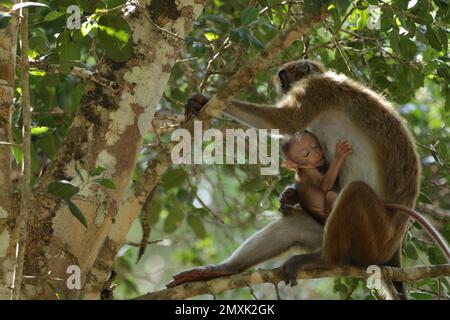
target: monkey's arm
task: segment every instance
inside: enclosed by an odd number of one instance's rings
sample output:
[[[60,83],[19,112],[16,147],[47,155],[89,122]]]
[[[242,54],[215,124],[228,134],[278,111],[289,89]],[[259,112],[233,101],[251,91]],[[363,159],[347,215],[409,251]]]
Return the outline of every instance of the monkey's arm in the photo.
[[[326,193],[327,192],[332,190],[344,160],[343,158],[334,158],[331,163],[329,168],[325,174],[324,177],[321,187],[321,190]]]
[[[353,151],[352,150],[352,145],[345,140],[340,140],[336,145],[336,152],[334,157],[331,163],[329,168],[324,176],[324,178],[321,187],[322,191],[325,193],[332,190],[342,165],[346,157],[350,155]]]
[[[241,122],[252,127],[265,129],[279,129],[281,134],[291,134],[299,130],[299,123],[296,123],[298,109],[288,107],[278,108],[273,106],[256,104],[237,100],[233,100],[231,104],[224,110],[224,113]]]
[[[289,104],[291,104],[290,100],[287,100],[279,107],[267,105],[262,105],[236,100],[232,100],[232,101],[223,112],[227,115],[248,126],[263,129],[279,129],[281,134],[291,134],[301,129],[305,126],[297,120],[302,118],[299,115],[299,108],[295,108]],[[187,101],[185,112],[185,115],[187,119],[196,114],[207,104],[210,98],[201,94],[194,94]]]

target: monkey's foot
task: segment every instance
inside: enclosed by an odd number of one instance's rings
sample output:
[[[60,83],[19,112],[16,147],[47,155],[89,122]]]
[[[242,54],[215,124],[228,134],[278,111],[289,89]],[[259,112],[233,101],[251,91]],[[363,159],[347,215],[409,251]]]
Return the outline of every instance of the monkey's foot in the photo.
[[[293,256],[286,261],[281,267],[280,272],[280,276],[286,285],[294,286],[297,285],[297,274],[300,269],[308,269],[316,267],[323,264],[318,261],[320,256],[317,254],[305,254]]]
[[[216,266],[212,265],[207,265],[205,266],[199,267],[184,271],[174,276],[173,277],[173,281],[166,285],[167,288],[171,288],[187,282],[207,280],[210,279],[234,274],[233,272],[227,271]]]

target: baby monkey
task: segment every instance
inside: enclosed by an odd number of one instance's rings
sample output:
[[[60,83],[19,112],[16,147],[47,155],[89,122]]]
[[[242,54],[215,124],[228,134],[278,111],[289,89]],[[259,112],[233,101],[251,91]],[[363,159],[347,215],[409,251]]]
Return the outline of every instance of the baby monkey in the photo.
[[[283,166],[296,172],[296,184],[287,187],[280,196],[280,211],[284,214],[289,213],[289,209],[299,202],[303,209],[311,214],[314,219],[323,224],[324,224],[333,207],[337,194],[334,187],[342,165],[346,157],[353,153],[352,146],[347,140],[340,140],[336,145],[336,150],[335,155],[328,167],[325,160],[324,153],[316,136],[306,129],[295,133],[286,140],[282,145],[282,152],[287,160],[283,161]]]

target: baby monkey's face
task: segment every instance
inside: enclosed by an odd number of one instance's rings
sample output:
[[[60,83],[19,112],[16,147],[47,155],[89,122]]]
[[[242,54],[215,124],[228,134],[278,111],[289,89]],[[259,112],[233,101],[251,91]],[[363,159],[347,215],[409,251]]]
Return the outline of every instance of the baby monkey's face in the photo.
[[[289,150],[289,159],[293,162],[300,168],[311,168],[321,166],[325,164],[324,154],[322,149],[320,145],[315,136],[308,132],[304,132],[299,139],[296,140],[291,146]]]

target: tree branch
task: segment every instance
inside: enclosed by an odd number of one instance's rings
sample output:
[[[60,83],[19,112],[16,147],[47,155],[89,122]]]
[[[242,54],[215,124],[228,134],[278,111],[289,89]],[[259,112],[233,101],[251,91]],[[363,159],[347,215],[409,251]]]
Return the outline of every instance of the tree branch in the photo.
[[[260,269],[256,271],[250,271],[231,276],[223,277],[205,281],[200,281],[188,283],[172,288],[149,293],[134,299],[138,300],[186,299],[204,294],[217,294],[227,290],[240,288],[265,283],[270,283],[275,285],[282,281],[279,274],[279,268],[274,269]],[[450,275],[450,264],[445,265],[425,266],[406,268],[380,267],[383,280],[393,280],[405,282],[412,282],[423,279],[441,277]],[[313,279],[329,277],[349,277],[365,279],[374,274],[366,272],[366,269],[352,266],[338,266],[334,267],[322,267],[306,270],[299,270],[297,279]]]

